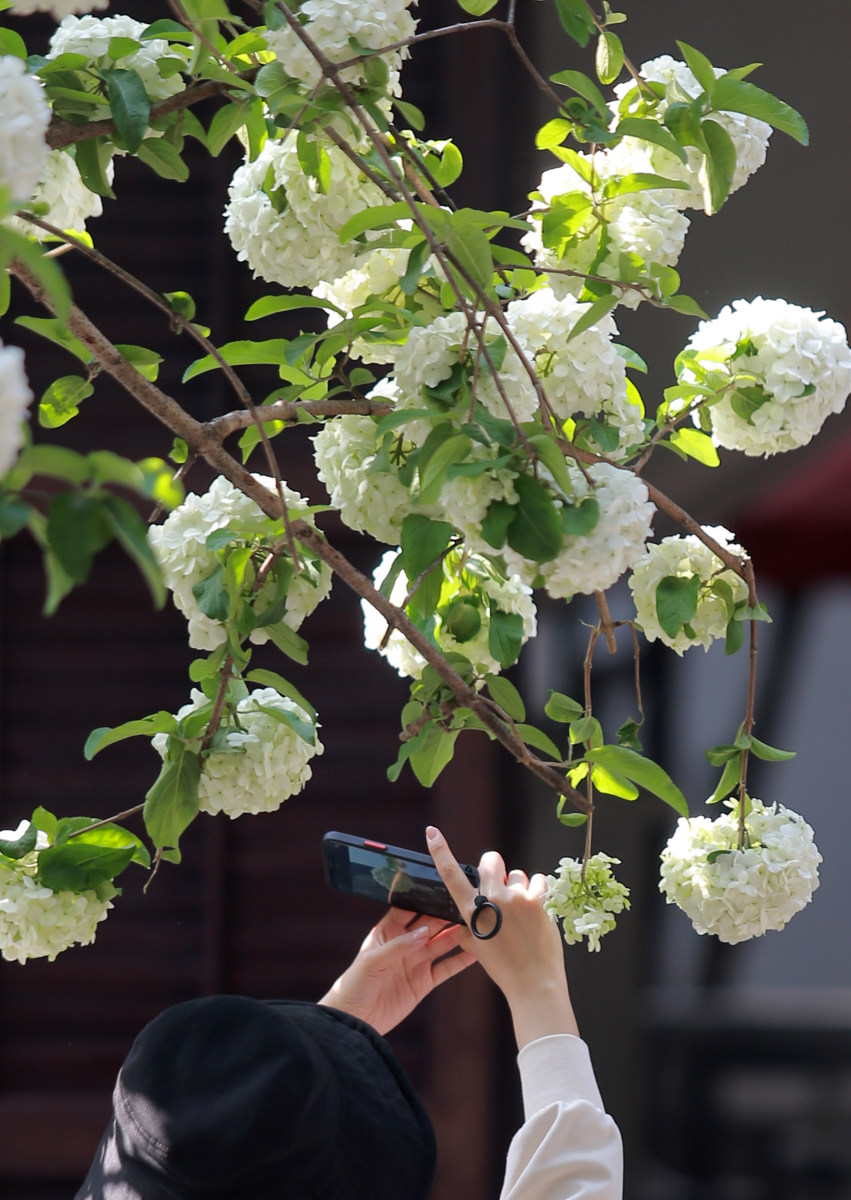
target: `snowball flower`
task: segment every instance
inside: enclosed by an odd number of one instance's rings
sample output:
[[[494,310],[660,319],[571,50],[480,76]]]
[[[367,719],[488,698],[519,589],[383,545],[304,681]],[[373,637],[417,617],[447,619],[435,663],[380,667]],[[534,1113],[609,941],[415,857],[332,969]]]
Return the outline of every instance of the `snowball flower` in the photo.
[[[105,918],[118,889],[108,882],[85,892],[55,891],[40,884],[35,877],[37,854],[33,853],[12,863],[7,860],[0,861],[0,953],[5,960],[23,963],[31,958],[46,957],[52,962],[59,953],[75,944],[86,945],[94,941],[97,924]]]
[[[42,219],[62,230],[84,231],[88,218],[100,216],[102,212],[102,199],[84,184],[73,156],[65,150],[56,150],[49,154],[40,180],[33,193],[28,207],[37,204],[47,205],[48,211],[42,215]],[[47,232],[18,218],[9,218],[8,223],[22,234],[41,242],[50,236]],[[114,166],[111,160],[106,169],[106,177],[110,183],[114,173]]]
[[[644,427],[640,409],[629,401],[626,394],[626,364],[612,342],[619,331],[609,313],[568,342],[571,331],[591,306],[568,294],[560,298],[547,286],[509,304],[506,311],[507,321],[537,370],[550,405],[558,418],[566,419],[578,416],[595,417],[600,416],[619,431],[621,447],[627,448],[643,439]]]
[[[24,353],[19,347],[5,346],[0,341],[0,480],[7,473],[14,463],[24,441],[22,425],[27,416],[27,409],[33,398],[33,394],[29,386],[24,368]]]
[[[544,908],[553,920],[561,920],[564,938],[568,945],[576,944],[586,937],[588,951],[599,951],[601,937],[615,928],[617,914],[629,908],[629,889],[614,878],[611,866],[621,861],[604,853],[597,853],[587,859],[583,880],[582,861],[568,857],[560,859],[558,875],[547,875],[548,890],[544,900]]]
[[[633,473],[606,463],[595,463],[587,469],[591,486],[577,466],[567,463],[567,469],[575,488],[575,500],[578,504],[592,495],[599,505],[599,518],[593,529],[586,535],[565,534],[560,551],[551,559],[540,564],[531,562],[507,546],[501,552],[509,569],[529,581],[540,575],[547,593],[556,599],[608,589],[643,554],[645,541],[650,534],[655,507],[649,499],[646,485]]]
[[[184,82],[179,72],[165,77],[159,71],[160,60],[173,56],[167,41],[161,38],[141,39],[148,26],[126,15],[100,18],[89,15],[81,17],[69,15],[64,18],[51,38],[48,59],[54,59],[65,53],[82,54],[97,68],[111,70],[116,68],[137,71],[151,102],[162,100],[184,89]],[[129,38],[140,42],[139,49],[116,60],[109,53],[110,42],[116,38]],[[99,106],[99,116],[107,117],[112,114],[109,106]]]
[[[711,584],[718,578],[730,587],[734,604],[747,599],[748,589],[743,579],[729,568],[724,568],[722,561],[695,535],[682,536],[674,535],[647,546],[644,556],[634,565],[629,583],[636,609],[637,622],[649,642],[658,639],[681,655],[692,646],[700,643],[706,651],[715,639],[725,637],[729,616],[726,600],[711,590]],[[657,610],[656,593],[659,584],[666,576],[686,579],[697,576],[701,581],[695,614],[688,623],[695,637],[681,629],[673,638],[660,626]],[[732,553],[744,557],[744,550],[732,541],[733,534],[722,527],[703,526],[704,531]]]
[[[203,759],[199,787],[200,811],[212,814],[223,812],[231,818],[250,813],[271,812],[277,810],[285,799],[301,791],[312,776],[310,759],[323,753],[324,747],[316,736],[312,743],[303,738],[287,723],[261,710],[270,709],[294,716],[301,724],[314,724],[307,712],[292,700],[270,687],[255,690],[237,704],[235,722],[229,726],[223,725],[226,746],[206,754]],[[192,689],[190,703],[182,707],[176,715],[179,720],[210,703],[198,689]],[[165,754],[169,735],[157,734],[151,742],[161,755]]]
[[[752,301],[737,300],[724,308],[715,319],[701,322],[686,346],[711,369],[727,371],[731,378],[741,374],[740,387],[761,389],[749,418],[734,409],[735,399],[728,395],[708,409],[714,441],[722,447],[739,450],[750,456],[769,455],[806,445],[819,430],[829,415],[842,411],[851,388],[851,353],[843,325],[823,315],[780,299],[768,300],[758,297]],[[682,378],[689,383],[694,378],[686,365]]]
[[[218,477],[205,494],[189,494],[182,504],[172,511],[162,525],[149,528],[148,539],[162,571],[165,583],[172,591],[175,605],[188,619],[190,647],[211,651],[227,639],[226,625],[203,614],[192,589],[211,575],[220,565],[216,553],[206,548],[206,541],[211,533],[231,526],[234,530],[234,540],[246,544],[254,537],[277,541],[281,534],[275,532],[275,523],[263,513],[253,501],[223,477]],[[324,563],[317,566],[307,559],[302,559],[303,570],[292,578],[287,593],[283,623],[295,630],[331,590],[331,571]],[[283,493],[290,515],[312,521],[304,514],[309,502],[282,483]],[[268,629],[261,627],[251,631],[250,640],[257,645],[268,641]],[[275,486],[271,477],[254,476],[259,482],[273,491]],[[259,609],[264,608],[264,594],[272,583],[260,588],[257,601]]]
[[[38,12],[49,12],[56,22],[61,22],[68,14],[85,13],[108,8],[109,0],[14,0],[11,11],[15,16],[26,16]]]
[[[399,541],[403,519],[411,510],[409,491],[394,471],[371,470],[379,448],[375,438],[376,423],[368,416],[345,415],[327,420],[313,441],[314,453],[318,476],[329,492],[332,505],[339,510],[342,521],[351,529],[367,533],[381,542],[394,544]]]
[[[521,615],[523,625],[523,643],[536,634],[536,610],[529,590],[518,577],[499,578],[486,562],[474,556],[466,556],[452,550],[443,561],[443,583],[430,640],[434,641],[443,654],[458,653],[469,659],[476,674],[500,673],[501,665],[491,654],[489,648],[490,614],[493,608],[505,613]],[[381,647],[388,628],[385,619],[367,600],[361,600],[364,619],[364,643],[367,648],[379,651],[401,676],[420,677],[427,662],[398,629],[392,627],[385,645]],[[465,602],[474,608],[481,623],[471,635],[459,641],[447,625],[447,609],[454,602]],[[376,588],[380,588],[399,552],[392,550],[384,554],[372,577]],[[401,605],[409,591],[409,580],[401,570],[388,597],[393,605]]]
[[[478,337],[469,327],[465,315],[460,312],[452,312],[435,320],[427,326],[411,328],[405,344],[396,352],[395,371],[396,379],[402,393],[409,402],[420,401],[423,387],[433,387],[450,377],[454,368],[461,363],[469,365],[469,386],[475,386],[475,396],[495,417],[508,418],[508,410],[480,349]],[[538,398],[528,372],[513,347],[508,346],[498,373],[502,388],[518,421],[531,420],[538,406]],[[503,336],[497,323],[487,318],[482,327],[482,335],[487,345],[494,346]]]
[[[713,821],[705,817],[681,818],[662,853],[660,890],[690,918],[698,934],[713,933],[723,942],[734,944],[782,927],[809,902],[819,883],[818,864],[823,860],[813,840],[813,830],[800,815],[776,803],[768,806],[754,797],[747,818],[745,848],[738,849],[738,801],[728,801],[728,810]]]
[[[398,248],[378,248],[361,255],[357,265],[340,278],[330,282],[321,282],[312,289],[314,295],[335,307],[328,309],[328,325],[331,329],[345,319],[335,308],[341,310],[348,319],[355,309],[364,304],[373,296],[380,296],[397,286],[407,267],[410,250]],[[353,339],[350,355],[367,363],[386,364],[394,361],[398,348],[395,343],[369,340],[363,336]]]
[[[765,161],[772,126],[761,120],[735,112],[714,112],[710,118],[729,133],[737,156],[730,191],[737,191]],[[691,147],[685,148],[689,160],[684,164],[675,154],[652,143],[648,151],[652,170],[663,176],[688,183],[690,189],[671,193],[680,208],[704,208],[704,183],[705,157],[701,151]],[[671,103],[699,96],[703,90],[688,66],[667,54],[642,64],[639,74],[650,83],[662,83],[669,92],[655,110],[660,122],[664,122],[664,114]],[[620,101],[631,94],[638,100],[638,88],[633,82],[616,85],[614,91]],[[722,68],[714,68],[716,78],[726,73]],[[636,144],[634,139],[626,138],[625,144]]]
[[[321,52],[335,64],[357,56],[350,43],[351,38],[366,50],[375,50],[410,38],[416,30],[416,22],[409,12],[412,0],[385,0],[378,6],[370,0],[306,0],[297,11],[306,34],[314,41]],[[290,27],[284,26],[277,30],[267,30],[264,35],[267,44],[274,52],[287,74],[312,88],[322,80],[322,72],[314,57]],[[390,71],[390,91],[398,92],[398,76],[403,60],[409,56],[408,47],[381,56]],[[347,68],[340,73],[343,81],[351,85],[362,85],[366,80],[365,67],[360,65]]]
[[[285,287],[317,287],[321,282],[334,281],[356,267],[362,248],[359,243],[340,244],[339,231],[347,220],[357,212],[387,202],[383,194],[338,147],[332,144],[325,148],[330,164],[330,182],[326,192],[320,191],[317,180],[305,174],[299,162],[295,136],[281,141],[269,139],[255,161],[238,166],[229,186],[229,201],[225,211],[225,231],[241,261],[246,261],[256,276]]]
[[[665,188],[632,192],[606,199],[602,199],[602,191],[608,181],[634,173],[655,173],[647,151],[632,139],[625,140],[611,149],[580,155],[592,177],[590,184],[569,162],[544,172],[534,194],[530,220],[532,228],[521,240],[524,247],[534,258],[538,266],[549,269],[549,283],[558,296],[579,295],[585,284],[584,276],[594,267],[594,275],[615,279],[619,278],[621,254],[638,255],[647,265],[674,266],[681,253],[690,222],[679,210],[678,193],[675,189]],[[572,194],[584,195],[595,200],[567,243],[560,247],[544,247],[542,218],[560,197]],[[643,297],[638,291],[628,289],[619,294],[619,303],[630,308],[636,308]],[[605,224],[605,246],[601,257],[597,254],[600,248],[601,217]],[[580,273],[575,275],[557,273],[566,270]]]
[[[7,188],[13,202],[22,203],[29,199],[41,176],[49,151],[45,136],[51,117],[51,110],[47,102],[41,82],[33,76],[26,73],[26,66],[23,60],[13,55],[1,55],[0,60],[0,188]]]

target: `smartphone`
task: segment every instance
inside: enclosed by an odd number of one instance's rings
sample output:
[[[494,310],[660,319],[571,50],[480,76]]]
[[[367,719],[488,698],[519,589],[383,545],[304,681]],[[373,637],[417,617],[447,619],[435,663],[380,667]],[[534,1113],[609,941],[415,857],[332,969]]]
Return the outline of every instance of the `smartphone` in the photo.
[[[322,843],[326,881],[331,887],[416,913],[433,916],[451,923],[465,924],[457,907],[428,855],[375,841],[337,832],[327,832]],[[462,868],[473,886],[479,888],[479,878],[477,868],[462,864]]]

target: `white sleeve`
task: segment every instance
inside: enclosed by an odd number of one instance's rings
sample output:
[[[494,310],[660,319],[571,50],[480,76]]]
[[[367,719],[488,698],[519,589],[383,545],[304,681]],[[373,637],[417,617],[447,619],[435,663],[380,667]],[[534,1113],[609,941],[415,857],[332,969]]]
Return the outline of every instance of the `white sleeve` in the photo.
[[[622,1147],[618,1127],[605,1112],[594,1075],[587,1046],[581,1039],[567,1033],[543,1037],[523,1047],[518,1057],[523,1093],[525,1122],[511,1141],[500,1200],[622,1200]]]

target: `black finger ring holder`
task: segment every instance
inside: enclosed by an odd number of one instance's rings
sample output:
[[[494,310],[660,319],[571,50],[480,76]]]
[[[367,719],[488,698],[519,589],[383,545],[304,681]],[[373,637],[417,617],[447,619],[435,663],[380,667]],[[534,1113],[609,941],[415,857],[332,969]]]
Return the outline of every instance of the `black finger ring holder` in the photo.
[[[502,912],[498,906],[480,893],[474,897],[474,909],[470,921],[470,930],[475,937],[480,940],[488,940],[494,937],[500,930],[503,919]],[[480,932],[478,928],[479,921],[484,910],[491,910],[494,920],[493,928],[487,932]]]

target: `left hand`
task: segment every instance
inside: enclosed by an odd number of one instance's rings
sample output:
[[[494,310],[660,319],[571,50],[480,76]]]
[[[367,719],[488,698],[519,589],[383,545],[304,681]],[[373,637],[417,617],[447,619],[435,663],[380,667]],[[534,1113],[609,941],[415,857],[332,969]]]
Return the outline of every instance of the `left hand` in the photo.
[[[457,974],[476,960],[472,954],[459,948],[459,925],[447,926],[444,921],[392,907],[367,936],[354,960],[319,1003],[342,1010],[367,1022],[384,1035],[410,1013],[425,996],[441,983]]]

